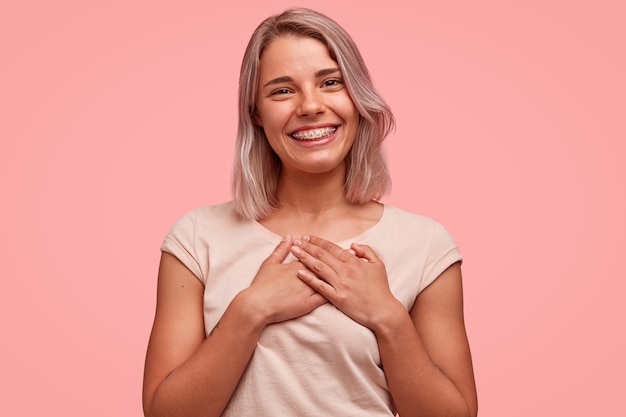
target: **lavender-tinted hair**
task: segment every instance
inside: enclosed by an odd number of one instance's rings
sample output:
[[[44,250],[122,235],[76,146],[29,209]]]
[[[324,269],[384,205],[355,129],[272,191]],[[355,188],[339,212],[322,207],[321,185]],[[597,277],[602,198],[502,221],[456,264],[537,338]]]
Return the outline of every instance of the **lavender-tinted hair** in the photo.
[[[232,191],[236,210],[245,218],[257,220],[266,216],[277,206],[277,187],[281,164],[278,157],[271,148],[261,127],[254,122],[260,67],[260,58],[263,51],[271,42],[285,35],[309,37],[319,40],[328,48],[331,58],[336,61],[342,73],[347,90],[359,114],[359,124],[356,138],[346,158],[345,194],[349,202],[364,203],[373,199],[378,200],[390,189],[391,183],[389,172],[381,147],[384,139],[395,126],[395,120],[389,107],[375,90],[368,70],[358,49],[348,33],[333,20],[317,12],[302,8],[294,8],[269,18],[262,22],[253,33],[244,55],[240,74],[239,89],[239,117],[233,173]]]

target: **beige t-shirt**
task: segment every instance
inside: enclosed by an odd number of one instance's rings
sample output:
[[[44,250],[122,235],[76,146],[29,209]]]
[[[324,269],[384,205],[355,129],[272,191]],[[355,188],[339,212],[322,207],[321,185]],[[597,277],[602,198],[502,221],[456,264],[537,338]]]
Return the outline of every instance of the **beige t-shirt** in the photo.
[[[252,416],[343,416],[394,416],[393,405],[383,370],[375,336],[371,330],[355,322],[330,304],[325,304],[307,315],[286,322],[273,324],[264,329],[250,362],[222,416]],[[263,260],[267,258],[282,238],[256,222],[242,219],[235,213],[232,202],[196,209],[180,219],[165,238],[161,249],[176,256],[204,285],[204,323],[207,334],[214,327],[235,295],[249,286]],[[459,251],[451,237],[441,225],[430,219],[386,205],[381,218],[373,227],[352,239],[337,244],[347,249],[352,242],[370,245],[385,264],[392,293],[409,311],[420,292],[436,279],[447,267],[461,259]]]

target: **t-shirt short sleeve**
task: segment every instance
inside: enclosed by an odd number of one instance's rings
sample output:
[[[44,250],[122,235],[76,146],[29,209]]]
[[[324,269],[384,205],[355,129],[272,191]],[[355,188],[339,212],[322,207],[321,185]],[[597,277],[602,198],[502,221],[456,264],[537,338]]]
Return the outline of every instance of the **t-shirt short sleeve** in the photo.
[[[200,281],[204,282],[202,271],[198,261],[198,257],[196,251],[196,225],[198,213],[197,210],[189,213],[184,216],[177,221],[165,237],[161,247],[161,251],[166,252],[174,256],[182,262]]]
[[[460,252],[454,240],[448,231],[440,223],[433,222],[432,232],[423,275],[419,290],[420,292],[433,282],[435,279],[451,265],[462,260]]]

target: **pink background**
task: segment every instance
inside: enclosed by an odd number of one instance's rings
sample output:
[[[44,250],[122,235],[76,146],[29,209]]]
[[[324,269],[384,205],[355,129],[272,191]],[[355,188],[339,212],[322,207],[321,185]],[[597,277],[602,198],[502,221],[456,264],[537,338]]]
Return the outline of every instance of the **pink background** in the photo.
[[[622,1],[386,1],[345,4],[330,0],[310,3],[338,20],[353,35],[370,66],[376,85],[395,111],[399,127],[387,143],[395,189],[385,201],[438,219],[453,233],[464,254],[467,325],[473,350],[482,416],[623,416],[625,292],[623,258],[626,223],[626,52],[625,9]],[[155,281],[161,240],[175,219],[194,207],[228,200],[230,166],[236,123],[236,77],[247,38],[261,19],[296,3],[274,0],[255,3],[231,0],[214,5],[198,1],[20,1],[0,4],[0,161],[1,221],[0,362],[0,415],[141,416],[140,396],[143,360],[155,304]]]

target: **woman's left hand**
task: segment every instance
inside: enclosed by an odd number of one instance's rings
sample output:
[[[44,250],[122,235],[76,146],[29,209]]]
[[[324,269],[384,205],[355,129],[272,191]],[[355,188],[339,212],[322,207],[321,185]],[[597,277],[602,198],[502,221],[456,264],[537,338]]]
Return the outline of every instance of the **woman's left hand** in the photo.
[[[375,331],[378,324],[385,321],[387,315],[397,310],[398,301],[390,291],[386,272],[385,265],[369,246],[353,243],[350,249],[344,249],[333,243],[319,237],[306,235],[301,239],[295,241],[291,251],[297,259],[310,270],[298,270],[298,277],[348,316],[359,323]]]

